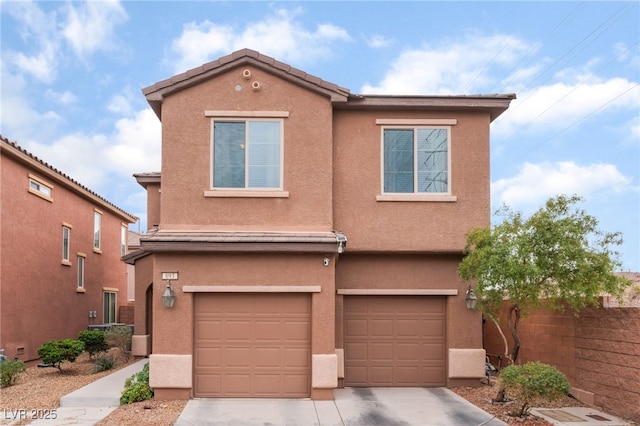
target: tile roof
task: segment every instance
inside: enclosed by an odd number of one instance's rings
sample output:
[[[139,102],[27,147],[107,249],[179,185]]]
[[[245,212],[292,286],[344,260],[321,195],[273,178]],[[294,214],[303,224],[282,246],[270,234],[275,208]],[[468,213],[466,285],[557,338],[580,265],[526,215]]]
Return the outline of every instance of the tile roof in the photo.
[[[98,194],[78,182],[67,175],[26,150],[16,143],[0,135],[0,145],[3,151],[8,153],[12,153],[14,157],[22,157],[25,159],[30,160],[45,168],[51,175],[56,176],[62,181],[67,183],[77,191],[81,193],[86,193],[100,202],[105,205],[111,207],[111,210],[117,211],[122,216],[133,223],[137,221],[137,217],[125,211]]]
[[[245,65],[251,65],[298,85],[328,96],[332,101],[335,109],[419,109],[424,110],[450,108],[458,110],[472,109],[489,111],[492,121],[508,108],[510,101],[516,98],[515,94],[509,94],[434,96],[361,95],[351,94],[348,89],[326,81],[251,49],[242,49],[230,54],[159,82],[141,90],[148,102],[156,114],[160,119],[163,100],[166,96],[192,86],[234,68]]]
[[[189,251],[197,249],[199,251],[264,251],[335,252],[340,245],[343,250],[348,240],[341,232],[210,232],[187,232],[159,231],[140,236],[141,249],[148,252],[169,251]]]

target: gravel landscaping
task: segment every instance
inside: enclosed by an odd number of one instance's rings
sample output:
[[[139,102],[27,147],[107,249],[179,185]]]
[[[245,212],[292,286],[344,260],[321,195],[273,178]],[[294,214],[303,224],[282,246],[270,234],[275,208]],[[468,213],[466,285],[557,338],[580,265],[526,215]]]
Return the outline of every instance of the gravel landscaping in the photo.
[[[127,365],[135,360],[124,361],[121,356],[115,369],[94,374],[94,363],[85,352],[73,363],[63,363],[61,373],[55,368],[46,368],[30,367],[20,375],[17,385],[1,389],[0,410],[48,410],[57,408],[61,397]],[[104,426],[114,424],[123,425],[173,425],[182,411],[187,401],[153,401],[135,403],[119,407],[98,425]],[[506,404],[492,404],[491,399],[496,395],[497,387],[484,384],[477,388],[462,387],[451,389],[472,403],[510,425],[535,426],[547,426],[551,424],[544,420],[533,416],[523,419],[511,417],[508,413],[517,407],[517,400]],[[541,401],[539,407],[555,408],[573,406],[585,406],[576,400],[568,397],[552,403]],[[110,354],[117,356],[117,349],[112,349]],[[16,424],[29,424],[25,421]]]

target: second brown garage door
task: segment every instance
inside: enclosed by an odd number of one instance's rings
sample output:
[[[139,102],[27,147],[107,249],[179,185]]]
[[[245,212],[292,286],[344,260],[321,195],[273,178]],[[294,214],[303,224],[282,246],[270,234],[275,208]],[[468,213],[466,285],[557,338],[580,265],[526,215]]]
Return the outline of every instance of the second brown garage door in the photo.
[[[311,343],[310,320],[310,295],[295,293],[230,293],[195,294],[194,379],[194,397],[308,397],[310,393],[310,347]]]
[[[344,316],[345,386],[396,386],[400,387],[419,386],[439,387],[445,385],[445,298],[428,296],[344,296]]]

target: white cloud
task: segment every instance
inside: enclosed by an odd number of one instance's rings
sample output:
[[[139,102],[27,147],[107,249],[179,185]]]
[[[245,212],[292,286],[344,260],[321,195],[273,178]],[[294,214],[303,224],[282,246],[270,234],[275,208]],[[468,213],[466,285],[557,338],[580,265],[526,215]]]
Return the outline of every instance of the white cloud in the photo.
[[[77,101],[77,97],[72,93],[68,91],[61,92],[57,92],[51,89],[47,89],[45,92],[45,96],[49,99],[53,100],[59,104],[67,106],[73,104]]]
[[[443,95],[472,93],[479,87],[484,87],[495,81],[496,66],[507,66],[513,64],[517,58],[537,47],[528,44],[524,41],[513,36],[507,35],[484,36],[476,34],[471,34],[456,41],[446,41],[437,46],[426,46],[421,48],[406,50],[400,54],[380,83],[376,84],[366,84],[361,88],[361,93],[390,94],[418,94]]]
[[[27,141],[19,143],[32,153],[86,187],[102,195],[107,193],[118,180],[133,181],[132,174],[137,172],[156,171],[160,170],[161,142],[160,122],[150,109],[144,109],[130,118],[117,121],[113,135],[75,133],[66,135],[47,144]]]
[[[372,48],[377,49],[387,47],[393,44],[394,40],[389,38],[387,38],[381,35],[376,34],[371,36],[366,40],[367,45]]]
[[[620,173],[615,165],[609,164],[594,164],[583,166],[570,161],[553,163],[547,162],[535,164],[526,162],[518,175],[510,178],[500,179],[491,184],[491,189],[493,201],[499,204],[505,204],[517,210],[522,208],[541,205],[549,198],[561,194],[586,196],[603,191],[614,192],[619,192],[630,188],[631,178],[627,177]]]
[[[608,110],[637,108],[640,91],[638,83],[622,78],[612,78],[608,80],[599,80],[595,78],[583,78],[584,83],[579,80],[567,82],[559,82],[536,88],[531,91],[519,93],[518,97],[507,111],[499,120],[493,128],[495,134],[507,135],[532,124],[547,129],[551,127],[556,128],[564,128],[591,114]]]
[[[59,41],[56,35],[56,16],[54,12],[48,14],[42,11],[34,2],[26,1],[22,2],[2,2],[3,13],[7,13],[19,23],[21,38],[25,44],[26,48],[23,52],[17,52],[10,49],[2,50],[2,62],[30,75],[43,82],[50,83],[55,79],[58,58],[56,58],[59,48]]]
[[[66,7],[67,19],[63,27],[62,33],[64,37],[71,45],[73,49],[79,56],[99,50],[108,49],[113,47],[114,27],[127,21],[128,17],[124,9],[121,5],[118,0],[104,0],[100,1],[90,1],[82,3],[76,7],[70,3]]]
[[[220,55],[244,48],[254,49],[283,61],[300,62],[308,62],[331,55],[331,46],[338,41],[350,41],[351,38],[346,30],[331,24],[319,24],[311,31],[294,18],[300,12],[281,9],[260,21],[247,23],[244,28],[236,28],[230,25],[219,24],[206,20],[200,23],[190,23],[186,25],[181,36],[172,43],[172,51],[179,58],[168,60],[173,64],[175,72],[182,72],[207,62]]]

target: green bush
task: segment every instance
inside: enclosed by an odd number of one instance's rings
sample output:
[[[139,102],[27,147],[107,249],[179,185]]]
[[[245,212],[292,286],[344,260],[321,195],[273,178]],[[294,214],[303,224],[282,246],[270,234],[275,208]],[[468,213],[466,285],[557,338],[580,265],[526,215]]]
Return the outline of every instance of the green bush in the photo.
[[[519,417],[526,416],[532,403],[539,399],[545,399],[550,401],[562,398],[568,394],[570,390],[570,386],[565,375],[558,371],[555,367],[538,362],[532,362],[521,365],[511,365],[505,368],[500,371],[499,380],[500,387],[505,390],[506,395],[523,403],[520,411],[513,414]]]
[[[45,343],[38,348],[37,352],[43,362],[58,368],[62,372],[61,365],[64,361],[74,362],[79,355],[84,351],[84,343],[79,340],[63,339],[65,340],[52,340]]]
[[[128,360],[130,355],[131,340],[132,334],[132,329],[128,326],[114,326],[105,331],[105,338],[107,342],[111,346],[116,347],[120,349],[126,360]]]
[[[93,356],[101,352],[106,352],[109,348],[105,338],[105,333],[102,331],[98,331],[84,330],[79,333],[78,339],[84,343],[84,348],[89,354],[90,358],[93,358]]]
[[[24,372],[26,369],[24,362],[21,360],[10,360],[6,359],[0,363],[0,387],[6,387],[14,385],[16,382],[20,373]]]
[[[153,390],[149,385],[149,364],[145,364],[144,369],[125,380],[125,388],[120,399],[120,404],[125,405],[131,403],[153,399]]]
[[[94,371],[96,373],[113,369],[117,363],[116,359],[112,356],[107,355],[103,356],[97,357],[94,363],[95,366]]]

